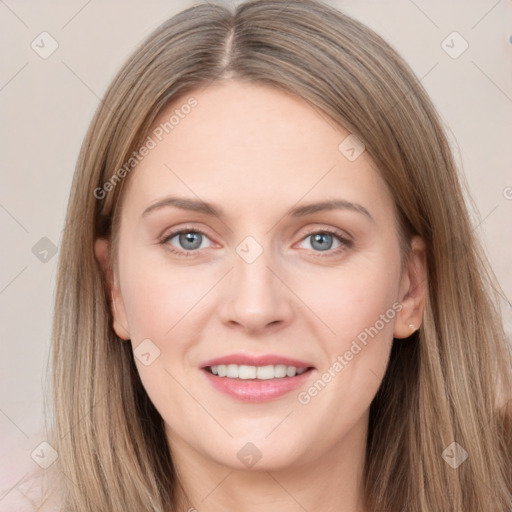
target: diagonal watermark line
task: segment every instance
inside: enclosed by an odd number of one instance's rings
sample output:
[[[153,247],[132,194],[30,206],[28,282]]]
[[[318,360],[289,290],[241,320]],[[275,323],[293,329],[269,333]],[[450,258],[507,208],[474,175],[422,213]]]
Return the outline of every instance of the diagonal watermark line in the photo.
[[[295,413],[295,409],[291,409],[293,410],[285,416],[274,428],[265,436],[265,440],[266,439],[283,423],[294,411]]]
[[[319,316],[301,299],[284,281],[267,265],[266,266],[274,276],[278,278],[281,282],[294,296],[316,316],[333,335],[337,335],[336,334]]]
[[[211,291],[228,273],[232,271],[234,267],[233,267],[225,273],[202,297],[200,297],[199,299],[175,324],[163,335],[167,336],[172,329],[200,302],[207,294],[211,292]]]
[[[203,502],[219,487],[233,472],[234,471],[230,471],[210,492],[200,501]]]
[[[103,507],[99,507],[94,501],[90,495],[86,495],[82,489],[74,482],[72,478],[63,471],[59,469],[60,472],[83,496],[87,498],[88,504],[92,504],[94,507],[98,512],[102,512],[104,509]]]
[[[476,68],[496,87],[508,100],[512,102],[512,99],[507,95],[505,91],[498,86],[474,61],[471,61]]]
[[[490,492],[490,497],[493,496],[494,498],[498,498],[500,502],[500,504],[502,504],[502,502],[497,492],[493,489],[487,485],[487,483],[483,481],[481,477],[477,474],[477,478],[485,485]],[[496,501],[494,501],[491,503],[493,506],[500,506],[501,509],[501,505],[498,505]]]
[[[379,378],[379,376],[370,368],[368,368],[369,372],[370,372],[376,377],[379,382],[382,382],[383,378]]]
[[[20,488],[18,486],[18,492],[22,494],[25,498],[34,508],[33,510],[36,510],[40,503],[38,503],[34,497],[31,497],[25,492]],[[32,491],[33,489],[33,483],[29,489],[29,491]]]
[[[28,439],[30,437],[11,419],[1,408],[0,411],[15,427]]]
[[[103,101],[101,97],[81,78],[80,78],[78,74],[70,68],[68,64],[61,60],[61,63],[79,80],[96,98],[103,103]]]
[[[501,3],[501,0],[498,0],[494,6],[489,9],[471,28],[473,30],[479,23],[485,19],[490,12],[499,4]]]
[[[294,206],[298,204],[306,195],[310,193],[312,189],[318,185],[325,177],[330,172],[336,167],[335,163],[324,175],[319,178],[317,182],[313,184],[310,188],[294,205]],[[287,215],[285,214],[275,223],[271,226],[271,228],[265,233],[269,233],[276,225],[280,223],[282,219]]]
[[[487,418],[487,421],[483,424],[485,425],[478,425],[478,427],[477,432],[473,435],[471,437],[468,442],[471,443],[475,438],[480,436],[484,430],[486,430],[495,420],[495,418],[490,417],[492,418]],[[506,409],[506,404],[507,404],[512,401],[512,400],[508,400],[504,405],[503,409]]]
[[[0,0],[0,3],[4,5],[22,24],[28,29],[29,27],[11,8],[6,4],[4,0]]]
[[[110,108],[110,107],[105,101],[105,100],[98,95],[76,72],[71,69],[71,67],[61,60],[61,62],[79,81],[98,99],[104,106],[106,108],[114,115],[114,117],[118,118],[119,114]]]
[[[29,472],[28,472],[9,489],[0,497],[0,501],[1,501],[13,490],[22,483],[25,478],[31,473]]]
[[[113,391],[113,389],[117,389],[120,383],[120,378],[116,378],[114,386],[109,387],[109,389],[104,393],[102,397],[98,399],[95,403],[93,403],[87,412],[80,418],[72,426],[69,431],[60,438],[61,440],[70,434],[86,417],[90,415],[94,407],[96,407],[99,403],[105,399],[105,397]]]
[[[440,29],[439,28],[439,27],[426,13],[426,12],[421,9],[413,0],[409,0],[409,2],[415,6],[436,28]]]
[[[232,438],[234,437],[208,410],[205,406],[190,393],[190,391],[185,388],[164,366],[164,371],[169,374],[180,387],[199,405],[217,424]]]
[[[402,96],[403,97],[396,102],[395,102],[391,108],[385,112],[385,116],[386,115],[405,99],[415,88],[419,86],[424,79],[439,65],[439,61],[438,61],[420,78],[416,80],[414,85]]]
[[[70,19],[60,28],[63,29],[85,8],[92,0],[88,0]]]
[[[0,92],[19,74],[29,63],[30,62],[26,62],[8,81],[0,88]]]
[[[26,265],[10,282],[1,290],[0,291],[0,295],[19,277],[28,267],[28,265]]]
[[[471,231],[472,234],[489,216],[497,209],[499,205],[496,206],[475,226],[473,228]],[[427,281],[427,278],[424,278],[421,282],[416,285],[411,291],[411,293],[413,292],[421,285],[426,281]]]
[[[275,17],[277,20],[280,13],[284,11],[288,7],[292,0],[288,0],[285,4],[283,8],[278,11],[275,15]]]
[[[14,215],[8,210],[0,203],[0,207],[19,225],[28,235],[29,232]]]
[[[308,510],[282,485],[271,473],[267,471],[266,473],[286,492],[295,503],[299,506],[306,512],[308,512]]]
[[[482,224],[499,206],[499,204],[498,204],[473,228],[472,232],[473,232]]]
[[[408,491],[406,498],[405,496],[406,501],[403,505],[397,512],[414,512],[418,509],[417,508],[411,509],[410,505],[413,499],[420,495],[421,490],[417,489],[416,490],[412,496],[409,496],[409,492]],[[430,477],[426,474],[425,479],[428,483]]]

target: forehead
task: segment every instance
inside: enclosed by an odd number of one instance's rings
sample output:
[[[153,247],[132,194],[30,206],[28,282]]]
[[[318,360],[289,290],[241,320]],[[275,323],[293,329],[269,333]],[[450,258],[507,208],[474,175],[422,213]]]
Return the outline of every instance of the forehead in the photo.
[[[351,134],[313,108],[303,99],[269,86],[230,80],[183,96],[169,105],[159,116],[149,133],[153,147],[132,172],[126,201],[139,210],[169,194],[178,194],[208,200],[220,204],[230,204],[241,213],[243,208],[252,209],[272,208],[284,203],[293,204],[303,199],[310,201],[338,192],[348,201],[367,197],[367,202],[380,203],[384,208],[391,200],[384,184],[365,151],[354,161],[349,160],[339,146]]]

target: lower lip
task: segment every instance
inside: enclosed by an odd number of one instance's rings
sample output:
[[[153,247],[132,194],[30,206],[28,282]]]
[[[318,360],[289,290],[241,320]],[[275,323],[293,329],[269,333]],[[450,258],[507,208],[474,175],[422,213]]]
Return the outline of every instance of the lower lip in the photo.
[[[221,377],[214,375],[207,370],[203,369],[204,373],[213,387],[224,394],[245,402],[263,402],[278,398],[295,390],[305,383],[314,370],[311,369],[299,375],[275,379],[263,380],[255,380],[251,379],[245,380],[225,377]]]

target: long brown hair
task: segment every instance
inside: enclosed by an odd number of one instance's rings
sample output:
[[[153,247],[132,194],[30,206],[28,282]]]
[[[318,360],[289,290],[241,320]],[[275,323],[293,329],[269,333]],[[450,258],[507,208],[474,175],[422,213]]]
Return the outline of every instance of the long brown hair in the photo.
[[[96,112],[82,146],[74,177],[60,252],[52,347],[52,373],[54,420],[49,441],[58,451],[65,510],[84,512],[131,510],[162,512],[172,510],[178,482],[165,436],[163,421],[146,394],[137,373],[130,344],[120,342],[113,331],[108,288],[92,247],[99,236],[115,240],[122,196],[129,174],[99,199],[98,192],[142,145],[159,112],[172,101],[192,96],[198,89],[229,77],[270,85],[305,99],[313,107],[361,139],[393,195],[403,240],[419,235],[426,241],[428,269],[427,299],[422,328],[406,341],[394,341],[389,367],[371,407],[364,479],[369,511],[472,512],[509,510],[512,505],[511,434],[512,363],[497,298],[498,286],[470,223],[463,189],[443,128],[431,101],[410,68],[382,38],[359,22],[318,0],[253,0],[241,4],[234,9],[203,3],[187,9],[162,24],[127,61],[110,86]],[[456,468],[447,461],[461,447],[470,455]]]

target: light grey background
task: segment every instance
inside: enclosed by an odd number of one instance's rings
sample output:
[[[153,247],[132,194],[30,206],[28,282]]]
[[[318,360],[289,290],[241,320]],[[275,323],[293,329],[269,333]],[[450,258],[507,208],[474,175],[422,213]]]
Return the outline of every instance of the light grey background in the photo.
[[[48,354],[57,259],[48,253],[48,262],[41,262],[31,250],[45,236],[58,248],[71,180],[80,145],[93,114],[107,86],[128,55],[154,28],[170,16],[195,3],[188,1],[28,1],[0,0],[0,36],[3,47],[0,78],[1,144],[0,227],[1,231],[0,304],[1,323],[0,452],[3,474],[0,480],[0,510],[6,492],[20,480],[32,462],[30,455],[42,440],[42,377]],[[410,64],[438,108],[449,132],[450,140],[476,202],[477,211],[473,212],[473,224],[486,245],[491,262],[503,289],[504,297],[512,298],[512,229],[512,129],[512,43],[512,2],[506,0],[472,1],[413,0],[371,1],[342,0],[329,2],[364,22],[388,40]],[[50,49],[50,40],[40,41],[44,30],[58,42],[58,49],[45,60],[31,48],[32,41],[41,51]],[[458,52],[464,42],[451,35],[455,30],[470,46],[456,59],[444,51]]]

